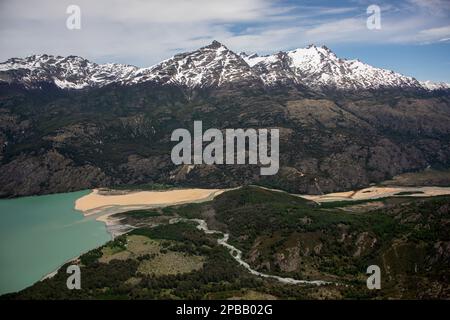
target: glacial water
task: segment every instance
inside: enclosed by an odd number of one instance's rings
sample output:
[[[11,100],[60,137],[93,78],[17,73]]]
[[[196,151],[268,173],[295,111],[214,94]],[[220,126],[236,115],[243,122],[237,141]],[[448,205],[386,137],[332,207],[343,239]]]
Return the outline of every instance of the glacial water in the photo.
[[[88,190],[76,192],[0,200],[0,294],[17,291],[29,286],[56,269],[69,260],[91,249],[98,247],[111,239],[107,231],[104,223],[96,221],[93,217],[85,217],[73,208],[75,200],[89,193]]]

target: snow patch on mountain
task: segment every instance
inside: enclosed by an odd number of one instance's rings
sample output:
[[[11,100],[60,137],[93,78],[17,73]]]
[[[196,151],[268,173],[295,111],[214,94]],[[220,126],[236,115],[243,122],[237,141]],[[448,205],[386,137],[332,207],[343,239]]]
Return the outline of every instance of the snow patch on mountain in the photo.
[[[316,88],[330,88],[348,90],[390,88],[423,88],[416,79],[399,74],[392,71],[373,67],[358,60],[347,60],[339,58],[331,50],[324,46],[320,47],[311,45],[306,48],[301,48],[268,56],[262,57],[254,55],[244,57],[245,61],[254,69],[263,70],[261,76],[266,85],[270,85],[290,79],[295,83],[303,84],[309,87]]]
[[[260,79],[245,62],[242,58],[215,40],[212,44],[192,52],[182,53],[162,62],[154,67],[137,72],[133,82],[152,81],[164,84],[170,84],[183,85],[189,87],[206,87],[219,86],[237,81],[254,81]]]
[[[24,58],[12,58],[3,63],[0,63],[0,79],[4,81],[13,83],[17,82],[22,84],[28,88],[36,88],[43,82],[52,82],[57,86],[64,89],[80,89],[88,87],[101,87],[127,78],[139,68],[134,66],[118,64],[97,64],[77,56],[70,56],[66,57],[47,55],[35,55]]]
[[[373,67],[358,60],[348,60],[339,58],[327,47],[310,46],[266,56],[248,55],[244,53],[236,54],[217,41],[213,41],[211,44],[194,51],[178,54],[149,68],[139,68],[135,66],[119,64],[97,64],[76,56],[65,57],[48,55],[35,55],[24,58],[12,58],[0,64],[0,81],[21,84],[28,88],[38,88],[44,83],[53,83],[61,89],[79,89],[101,87],[111,84],[130,85],[146,82],[153,82],[164,85],[168,84],[191,88],[218,87],[234,83],[249,86],[301,85],[313,89],[360,90],[358,89],[409,88],[423,90],[443,90],[450,89],[450,85],[445,83],[420,82],[413,78],[388,70]]]
[[[450,89],[450,84],[448,83],[440,82],[425,81],[421,82],[422,87],[423,87],[429,90],[445,90]]]

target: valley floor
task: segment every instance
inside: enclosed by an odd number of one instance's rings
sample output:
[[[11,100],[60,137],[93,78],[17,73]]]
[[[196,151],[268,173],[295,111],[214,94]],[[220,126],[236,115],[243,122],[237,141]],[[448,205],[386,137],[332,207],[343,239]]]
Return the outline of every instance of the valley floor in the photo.
[[[114,240],[81,256],[69,264],[80,264],[84,290],[68,291],[65,286],[65,265],[52,277],[44,280],[18,293],[2,296],[8,299],[227,299],[324,299],[448,299],[450,295],[450,241],[449,237],[450,187],[373,187],[357,191],[318,196],[309,200],[301,196],[254,186],[248,186],[229,190],[207,189],[134,192],[98,190],[77,200],[77,209],[87,209],[85,213],[107,223]],[[382,269],[382,290],[368,290],[366,286],[366,268],[374,263]],[[145,195],[145,199],[139,203],[140,195]]]
[[[213,200],[217,196],[224,192],[235,189],[182,189],[155,191],[148,191],[100,189],[94,189],[91,193],[76,200],[75,205],[75,209],[81,211],[87,216],[91,215],[95,216],[97,220],[106,223],[111,232],[116,234],[117,224],[118,220],[112,216],[118,213],[136,210],[150,209],[160,207],[165,207],[190,203],[199,203]],[[390,197],[430,197],[442,195],[450,195],[450,187],[419,186],[415,187],[391,186],[378,186],[356,190],[318,195],[303,195],[291,194],[318,203],[340,201],[366,201]],[[262,188],[277,192],[284,192],[284,191],[273,189]],[[119,226],[119,234],[121,229]]]
[[[112,190],[104,190],[94,189],[91,193],[76,200],[74,209],[82,211],[86,215],[95,214],[113,207],[125,207],[130,210],[147,206],[165,206],[211,200],[216,196],[225,191],[225,189],[178,189],[166,191],[133,191],[127,192],[125,191],[119,192]]]
[[[400,187],[396,186],[388,187],[374,187],[365,188],[365,189],[343,192],[332,193],[321,195],[302,195],[303,198],[317,202],[340,201],[347,201],[370,200],[388,197],[402,196],[415,197],[429,197],[443,195],[450,195],[450,187]]]

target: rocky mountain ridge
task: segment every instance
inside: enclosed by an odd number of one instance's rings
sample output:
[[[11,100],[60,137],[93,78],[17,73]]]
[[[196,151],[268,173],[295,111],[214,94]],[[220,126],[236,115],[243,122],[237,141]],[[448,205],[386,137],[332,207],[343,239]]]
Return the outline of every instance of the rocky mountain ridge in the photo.
[[[0,64],[0,82],[22,85],[28,89],[41,88],[43,83],[51,83],[62,89],[82,89],[103,87],[111,84],[132,85],[147,82],[163,85],[172,85],[190,88],[220,87],[226,85],[236,83],[259,87],[270,87],[288,85],[306,87],[313,90],[330,89],[336,90],[385,89],[409,89],[430,91],[450,89],[450,85],[445,83],[421,82],[413,78],[388,70],[373,67],[358,60],[347,60],[337,57],[335,53],[325,46],[319,47],[312,45],[294,50],[261,57],[256,54],[251,55],[235,53],[219,42],[213,40],[211,44],[194,51],[178,54],[151,67],[145,68],[113,63],[98,64],[77,56],[69,56],[35,55],[24,58],[12,58]]]

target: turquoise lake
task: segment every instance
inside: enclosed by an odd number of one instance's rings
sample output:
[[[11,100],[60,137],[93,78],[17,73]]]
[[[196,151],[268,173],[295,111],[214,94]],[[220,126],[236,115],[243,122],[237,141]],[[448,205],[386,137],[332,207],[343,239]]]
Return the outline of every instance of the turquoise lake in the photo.
[[[78,211],[74,209],[75,200],[89,193],[88,190],[76,192],[0,200],[0,294],[17,291],[29,286],[38,281],[44,276],[55,270],[67,261],[89,250],[97,247],[112,239],[107,232],[105,224],[92,217],[85,217]]]

